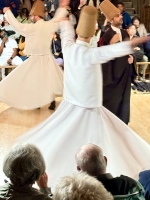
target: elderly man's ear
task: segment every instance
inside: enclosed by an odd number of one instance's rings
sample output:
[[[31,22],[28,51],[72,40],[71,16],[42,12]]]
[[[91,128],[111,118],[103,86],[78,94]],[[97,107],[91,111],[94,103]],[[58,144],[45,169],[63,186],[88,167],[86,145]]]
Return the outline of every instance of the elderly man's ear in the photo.
[[[108,157],[104,156],[104,160],[105,160],[107,166],[107,158]]]

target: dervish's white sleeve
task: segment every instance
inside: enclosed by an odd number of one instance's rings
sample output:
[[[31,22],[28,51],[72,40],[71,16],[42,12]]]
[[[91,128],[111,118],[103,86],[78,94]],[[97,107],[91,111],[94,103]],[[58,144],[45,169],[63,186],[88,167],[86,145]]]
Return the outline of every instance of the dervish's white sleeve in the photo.
[[[61,22],[62,18],[66,18],[68,16],[68,12],[66,8],[59,7],[56,11],[56,12],[54,16],[51,20],[47,21],[48,25],[49,23],[49,27],[51,30],[51,32],[55,32],[58,31],[60,20]]]
[[[89,63],[90,61],[91,63],[92,64],[100,64],[108,62],[110,60],[112,60],[116,58],[116,57],[120,57],[131,54],[133,53],[133,49],[130,41],[126,42],[121,42],[119,43],[106,46],[99,47],[93,48],[89,48],[88,51],[88,55],[90,55]]]
[[[21,34],[19,35],[22,35],[26,37],[27,35],[35,33],[34,32],[34,24],[23,24],[19,22],[18,21],[14,16],[10,10],[7,10],[4,16],[5,16],[7,20],[12,26],[15,30],[17,32]]]
[[[62,50],[66,49],[67,48],[68,48],[75,43],[75,31],[73,27],[70,22],[71,21],[66,20],[65,21],[61,21],[59,24],[60,34],[61,40]]]

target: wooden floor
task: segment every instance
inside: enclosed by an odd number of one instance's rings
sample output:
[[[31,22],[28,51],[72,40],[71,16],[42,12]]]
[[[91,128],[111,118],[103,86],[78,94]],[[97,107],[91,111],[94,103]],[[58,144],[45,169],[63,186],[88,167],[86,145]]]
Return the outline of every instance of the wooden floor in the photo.
[[[48,110],[48,106],[46,106],[40,109],[36,109],[31,111],[21,111],[11,107],[1,102],[0,103],[0,165],[2,164],[2,160],[3,156],[7,151],[9,147],[13,144],[16,138],[24,133],[41,122],[43,121],[53,113],[53,111]],[[136,94],[132,92],[131,99],[131,117],[129,126],[139,135],[146,141],[150,144],[150,94]],[[60,102],[61,98],[59,97],[60,98],[56,98],[57,104],[57,106]]]
[[[18,136],[24,133],[50,116],[53,112],[46,108],[49,106],[46,106],[38,110],[38,109],[30,111],[21,111],[11,107],[1,102],[0,103],[0,151],[2,147],[4,148],[11,144]],[[132,92],[131,99],[131,117],[129,125],[131,128],[145,140],[150,144],[150,94],[136,94]],[[57,104],[57,106],[60,102],[61,98],[56,98]],[[5,147],[3,147],[4,145],[5,143]]]

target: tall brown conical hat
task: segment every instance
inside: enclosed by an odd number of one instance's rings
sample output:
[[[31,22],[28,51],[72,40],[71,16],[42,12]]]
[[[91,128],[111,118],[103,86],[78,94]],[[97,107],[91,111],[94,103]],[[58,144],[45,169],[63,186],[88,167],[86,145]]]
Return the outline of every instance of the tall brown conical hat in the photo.
[[[116,7],[108,0],[104,0],[100,5],[100,9],[103,13],[108,21],[112,20],[117,14],[120,14],[120,10]]]
[[[42,17],[44,17],[45,8],[44,5],[44,1],[38,0],[36,0],[34,3],[30,12],[30,15],[34,15],[35,16],[36,15]]]
[[[79,19],[78,25],[76,30],[77,34],[83,37],[92,37],[94,35],[95,31],[95,27],[97,20],[97,9],[93,6],[84,6],[81,11]]]

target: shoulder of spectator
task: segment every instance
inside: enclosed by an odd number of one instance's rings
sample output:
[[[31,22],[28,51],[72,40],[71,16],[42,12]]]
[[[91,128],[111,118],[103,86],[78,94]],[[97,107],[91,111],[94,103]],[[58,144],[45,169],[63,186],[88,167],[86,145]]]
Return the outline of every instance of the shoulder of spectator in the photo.
[[[49,187],[45,188],[40,188],[40,192],[44,193],[44,194],[49,196],[50,198],[52,196],[51,189],[52,188]]]

